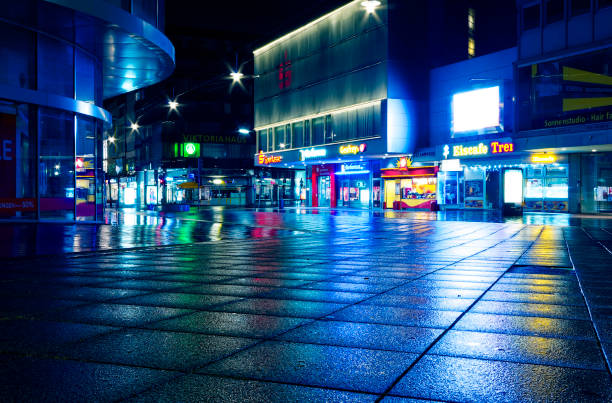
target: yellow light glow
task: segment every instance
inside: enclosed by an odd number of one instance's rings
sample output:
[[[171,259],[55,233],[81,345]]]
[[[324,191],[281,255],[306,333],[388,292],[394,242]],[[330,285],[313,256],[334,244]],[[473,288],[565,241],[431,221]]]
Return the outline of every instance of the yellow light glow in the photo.
[[[531,160],[533,163],[548,164],[554,163],[556,161],[556,157],[555,155],[547,154],[535,154],[531,156]]]
[[[213,182],[214,185],[220,185],[226,183],[221,179],[214,179]]]

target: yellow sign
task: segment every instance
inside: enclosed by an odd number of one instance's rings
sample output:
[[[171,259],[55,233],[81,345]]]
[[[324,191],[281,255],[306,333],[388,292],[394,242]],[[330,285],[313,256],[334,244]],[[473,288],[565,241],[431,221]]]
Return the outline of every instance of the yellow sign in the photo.
[[[195,182],[185,182],[178,185],[178,188],[185,189],[196,189],[198,188],[198,184]]]
[[[535,154],[531,156],[531,160],[533,163],[544,164],[550,164],[555,162],[556,161],[556,157],[555,155],[547,154]]]
[[[344,145],[340,146],[339,150],[340,154],[344,155],[351,154],[355,155],[356,154],[361,153],[365,151],[367,147],[365,143],[361,143],[363,144],[355,145],[351,144],[347,145]]]

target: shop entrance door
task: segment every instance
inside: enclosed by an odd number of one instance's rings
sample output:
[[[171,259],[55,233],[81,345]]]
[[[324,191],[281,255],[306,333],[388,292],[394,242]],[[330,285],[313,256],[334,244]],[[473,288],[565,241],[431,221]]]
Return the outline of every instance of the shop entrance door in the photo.
[[[319,207],[330,207],[331,195],[331,182],[329,176],[320,176],[319,179],[318,189],[318,193]]]

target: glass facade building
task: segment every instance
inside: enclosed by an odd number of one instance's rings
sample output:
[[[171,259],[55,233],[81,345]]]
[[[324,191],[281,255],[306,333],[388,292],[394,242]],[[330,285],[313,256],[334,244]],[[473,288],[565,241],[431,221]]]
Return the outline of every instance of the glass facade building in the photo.
[[[4,182],[0,189],[0,220],[100,221],[103,211],[104,174],[102,168],[103,149],[102,144],[103,131],[111,125],[111,115],[101,106],[105,98],[155,83],[170,74],[174,67],[174,47],[158,29],[163,27],[163,19],[155,17],[163,14],[163,1],[122,1],[82,2],[71,0],[25,0],[0,9],[0,86],[0,172]],[[150,62],[140,62],[148,55]],[[132,53],[125,52],[129,46]]]

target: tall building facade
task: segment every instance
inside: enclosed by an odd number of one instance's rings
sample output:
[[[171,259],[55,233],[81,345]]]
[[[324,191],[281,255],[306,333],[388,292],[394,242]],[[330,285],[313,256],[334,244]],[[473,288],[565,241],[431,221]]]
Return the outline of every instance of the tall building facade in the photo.
[[[284,198],[314,207],[382,208],[430,208],[436,199],[438,165],[434,164],[411,164],[416,150],[429,147],[429,75],[431,67],[473,57],[478,54],[478,35],[487,38],[478,28],[478,1],[450,1],[414,2],[390,0],[386,1],[353,1],[255,50],[254,115],[258,149],[253,161],[264,173],[256,182],[257,201]],[[290,172],[279,177],[273,173]]]
[[[19,220],[96,222],[102,219],[104,192],[103,158],[105,150],[102,132],[111,126],[111,114],[103,108],[103,99],[153,84],[167,77],[174,68],[174,47],[164,35],[163,0],[110,0],[91,2],[72,0],[24,0],[0,9],[0,108],[0,170],[5,181],[0,189],[0,220]]]
[[[610,95],[612,82],[612,2],[605,0],[548,0],[544,1],[516,1],[519,10],[518,29],[518,59],[516,65],[517,135],[526,148],[548,155],[550,160],[555,159],[565,161],[567,172],[562,180],[548,174],[549,166],[526,177],[525,191],[543,199],[539,204],[546,203],[546,195],[554,187],[565,186],[567,197],[567,211],[578,213],[612,213],[612,99]]]

